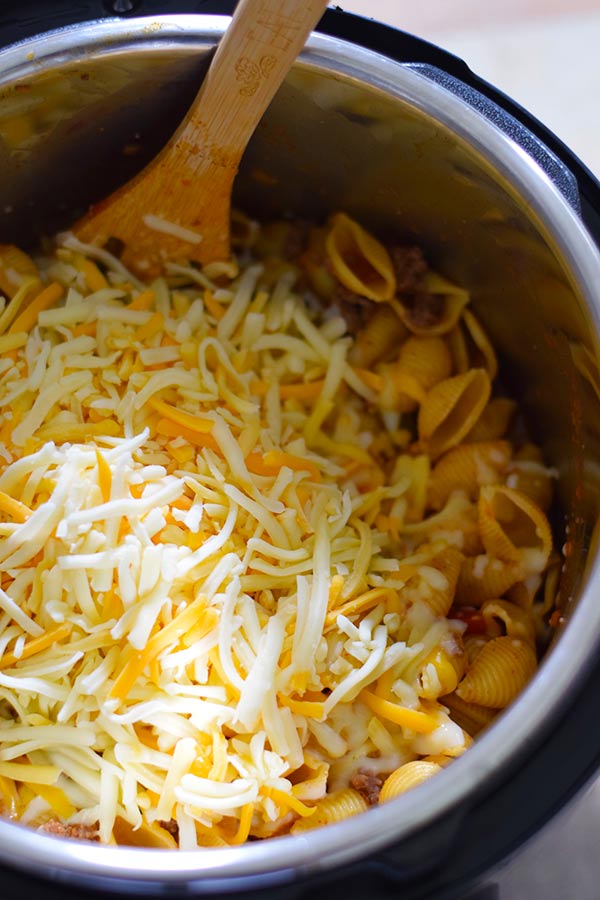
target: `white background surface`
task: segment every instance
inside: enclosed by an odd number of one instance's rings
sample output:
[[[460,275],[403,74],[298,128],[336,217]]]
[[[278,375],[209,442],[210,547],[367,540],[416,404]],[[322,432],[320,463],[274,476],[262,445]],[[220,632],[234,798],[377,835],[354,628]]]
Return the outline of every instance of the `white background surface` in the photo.
[[[521,104],[553,131],[600,177],[600,0],[421,0],[410,3],[405,0],[337,0],[337,5],[346,10],[383,21],[422,37],[458,55],[477,73]]]

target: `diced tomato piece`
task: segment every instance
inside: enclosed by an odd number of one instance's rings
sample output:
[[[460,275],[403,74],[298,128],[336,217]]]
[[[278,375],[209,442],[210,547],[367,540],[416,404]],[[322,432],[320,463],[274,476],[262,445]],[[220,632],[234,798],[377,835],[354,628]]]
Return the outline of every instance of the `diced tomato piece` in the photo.
[[[479,609],[472,607],[453,607],[448,614],[448,618],[453,619],[459,619],[467,624],[466,634],[484,634],[486,631],[486,623],[484,618]]]

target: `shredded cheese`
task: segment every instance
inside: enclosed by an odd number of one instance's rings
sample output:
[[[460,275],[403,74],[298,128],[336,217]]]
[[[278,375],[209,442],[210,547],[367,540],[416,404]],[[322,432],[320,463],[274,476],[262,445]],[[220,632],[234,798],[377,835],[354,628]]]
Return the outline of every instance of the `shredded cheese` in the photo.
[[[101,841],[116,841],[120,822],[155,835],[166,821],[178,830],[179,847],[237,843],[289,829],[297,818],[310,818],[326,792],[346,786],[358,760],[378,759],[381,767],[419,756],[416,740],[435,731],[439,743],[451,719],[442,704],[419,698],[419,664],[433,648],[454,640],[460,625],[434,616],[424,599],[401,600],[403,585],[421,568],[430,589],[443,587],[445,577],[426,567],[438,546],[425,534],[394,536],[387,523],[413,486],[410,477],[383,464],[376,447],[382,424],[372,408],[383,377],[350,366],[344,322],[324,323],[320,311],[293,291],[297,273],[288,269],[273,283],[261,264],[232,269],[226,288],[193,267],[170,266],[170,276],[145,287],[111,254],[65,235],[55,255],[40,261],[43,289],[27,306],[25,281],[0,317],[0,351],[13,354],[9,369],[0,369],[0,566],[0,686],[9,703],[0,712],[0,788],[24,822],[45,819],[21,786],[38,785],[43,809],[67,823],[96,823]],[[202,236],[149,214],[144,224],[193,244]],[[403,568],[400,559],[427,542],[428,550]],[[452,725],[454,746],[463,731]]]
[[[154,230],[180,239],[189,243],[196,244],[200,243],[202,239],[201,235],[191,229],[183,227],[156,215],[152,214],[146,214],[143,218],[144,224],[149,228]]]

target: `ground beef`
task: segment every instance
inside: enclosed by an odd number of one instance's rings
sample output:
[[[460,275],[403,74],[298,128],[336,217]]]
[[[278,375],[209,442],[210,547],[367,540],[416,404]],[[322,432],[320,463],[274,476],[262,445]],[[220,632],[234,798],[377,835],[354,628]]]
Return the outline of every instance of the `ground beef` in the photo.
[[[178,841],[179,835],[179,827],[176,820],[172,819],[167,821],[162,820],[157,823],[164,829],[172,835],[176,841]]]
[[[422,291],[411,295],[403,296],[402,302],[406,315],[406,322],[410,328],[411,324],[416,328],[429,328],[438,324],[443,317],[445,310],[445,302],[443,296],[437,295],[433,295],[426,291]]]
[[[425,289],[424,280],[428,267],[422,252],[418,246],[397,245],[390,248],[390,254],[393,262],[397,283],[397,293],[405,311],[405,320],[407,325],[416,329],[427,328],[437,325],[443,316],[445,308],[444,298],[430,293]]]
[[[302,220],[295,220],[289,230],[283,249],[283,254],[285,259],[290,260],[296,259],[305,251],[310,229],[310,222]]]
[[[412,293],[420,291],[423,286],[423,280],[428,268],[421,249],[416,246],[396,245],[390,247],[390,253],[394,267],[397,283],[397,294]]]
[[[381,777],[372,771],[365,769],[359,769],[350,780],[350,785],[361,794],[369,806],[377,805],[383,781]]]
[[[347,324],[349,333],[355,335],[363,328],[375,310],[375,304],[370,300],[355,293],[339,283],[337,283],[333,299],[333,303],[339,307],[341,313]]]
[[[71,825],[62,823],[57,820],[50,820],[39,827],[39,830],[46,833],[56,836],[69,838],[78,840],[99,841],[98,828],[97,824],[92,825],[76,824]]]

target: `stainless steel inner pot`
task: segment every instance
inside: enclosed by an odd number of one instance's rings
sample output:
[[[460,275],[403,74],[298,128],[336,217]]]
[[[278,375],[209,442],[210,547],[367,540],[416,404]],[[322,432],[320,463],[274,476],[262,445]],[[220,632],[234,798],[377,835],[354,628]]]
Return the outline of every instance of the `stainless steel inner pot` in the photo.
[[[235,190],[239,207],[265,217],[286,212],[318,220],[333,210],[344,210],[383,235],[392,234],[421,243],[433,265],[472,292],[474,306],[500,352],[507,384],[527,411],[535,435],[559,473],[560,514],[556,522],[557,541],[566,552],[560,599],[567,621],[529,688],[465,756],[430,782],[384,806],[325,830],[229,849],[179,853],[145,849],[107,847],[58,839],[0,820],[0,861],[38,875],[100,886],[142,891],[161,885],[208,893],[273,884],[329,870],[377,851],[400,847],[438,822],[445,826],[432,833],[431,854],[460,836],[461,823],[477,797],[545,739],[575,695],[600,646],[600,606],[594,596],[599,576],[594,533],[600,499],[600,377],[596,342],[600,331],[600,255],[578,215],[576,186],[560,162],[536,146],[537,162],[494,122],[493,110],[473,108],[440,73],[402,63],[338,39],[313,35],[248,147]],[[80,211],[132,173],[164,142],[194,93],[210,51],[229,22],[224,16],[188,16],[87,23],[29,40],[0,53],[0,239],[26,243],[67,225]]]

